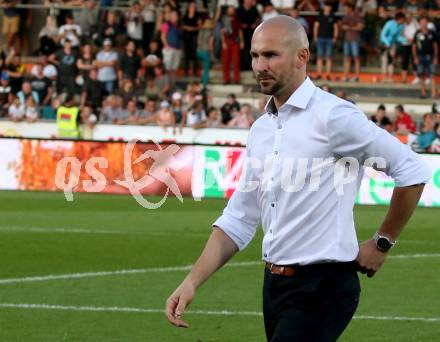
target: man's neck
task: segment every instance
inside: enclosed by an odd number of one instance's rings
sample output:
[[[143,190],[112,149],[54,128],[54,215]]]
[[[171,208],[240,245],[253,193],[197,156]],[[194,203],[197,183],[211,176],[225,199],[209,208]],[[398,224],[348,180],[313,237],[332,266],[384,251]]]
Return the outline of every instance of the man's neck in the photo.
[[[276,105],[277,111],[281,106],[285,105],[284,104],[289,98],[301,85],[304,81],[305,81],[306,77],[304,74],[304,76],[294,81],[290,84],[288,85],[277,94],[273,95],[274,101],[275,107]]]

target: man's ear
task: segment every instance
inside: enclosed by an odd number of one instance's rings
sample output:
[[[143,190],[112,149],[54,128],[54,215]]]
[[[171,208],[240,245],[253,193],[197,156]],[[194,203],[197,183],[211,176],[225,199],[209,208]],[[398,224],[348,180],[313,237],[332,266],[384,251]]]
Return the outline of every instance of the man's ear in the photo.
[[[296,62],[296,67],[299,69],[306,65],[308,62],[310,58],[310,52],[308,48],[305,48],[298,51]]]

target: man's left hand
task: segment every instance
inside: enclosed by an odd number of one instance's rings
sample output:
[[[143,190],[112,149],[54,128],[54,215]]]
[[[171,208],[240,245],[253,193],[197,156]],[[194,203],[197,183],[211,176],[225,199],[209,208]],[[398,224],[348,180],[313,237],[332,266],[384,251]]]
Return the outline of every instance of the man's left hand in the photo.
[[[386,259],[387,253],[379,251],[374,240],[371,239],[361,244],[360,246],[358,255],[356,259],[361,269],[361,273],[366,273],[368,277],[373,277],[374,275],[380,268]]]

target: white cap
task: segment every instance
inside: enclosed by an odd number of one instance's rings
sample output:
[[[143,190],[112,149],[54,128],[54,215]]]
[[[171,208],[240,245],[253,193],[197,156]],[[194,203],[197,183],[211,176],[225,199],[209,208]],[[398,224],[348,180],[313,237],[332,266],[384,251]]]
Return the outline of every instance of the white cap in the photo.
[[[170,106],[169,102],[165,100],[160,103],[160,108],[169,108]]]
[[[158,57],[157,56],[153,54],[149,54],[146,58],[147,62],[152,63],[156,63],[158,61]]]
[[[172,100],[181,100],[182,98],[182,94],[179,92],[174,92],[172,95]]]

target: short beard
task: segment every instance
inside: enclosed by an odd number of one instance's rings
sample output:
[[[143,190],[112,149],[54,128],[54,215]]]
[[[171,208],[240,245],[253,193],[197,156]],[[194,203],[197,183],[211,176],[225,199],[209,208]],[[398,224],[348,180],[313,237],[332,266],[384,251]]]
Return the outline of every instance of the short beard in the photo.
[[[282,88],[280,84],[279,83],[275,83],[275,84],[268,88],[264,89],[263,88],[259,82],[259,84],[260,92],[266,95],[274,95],[279,92],[280,89]]]

